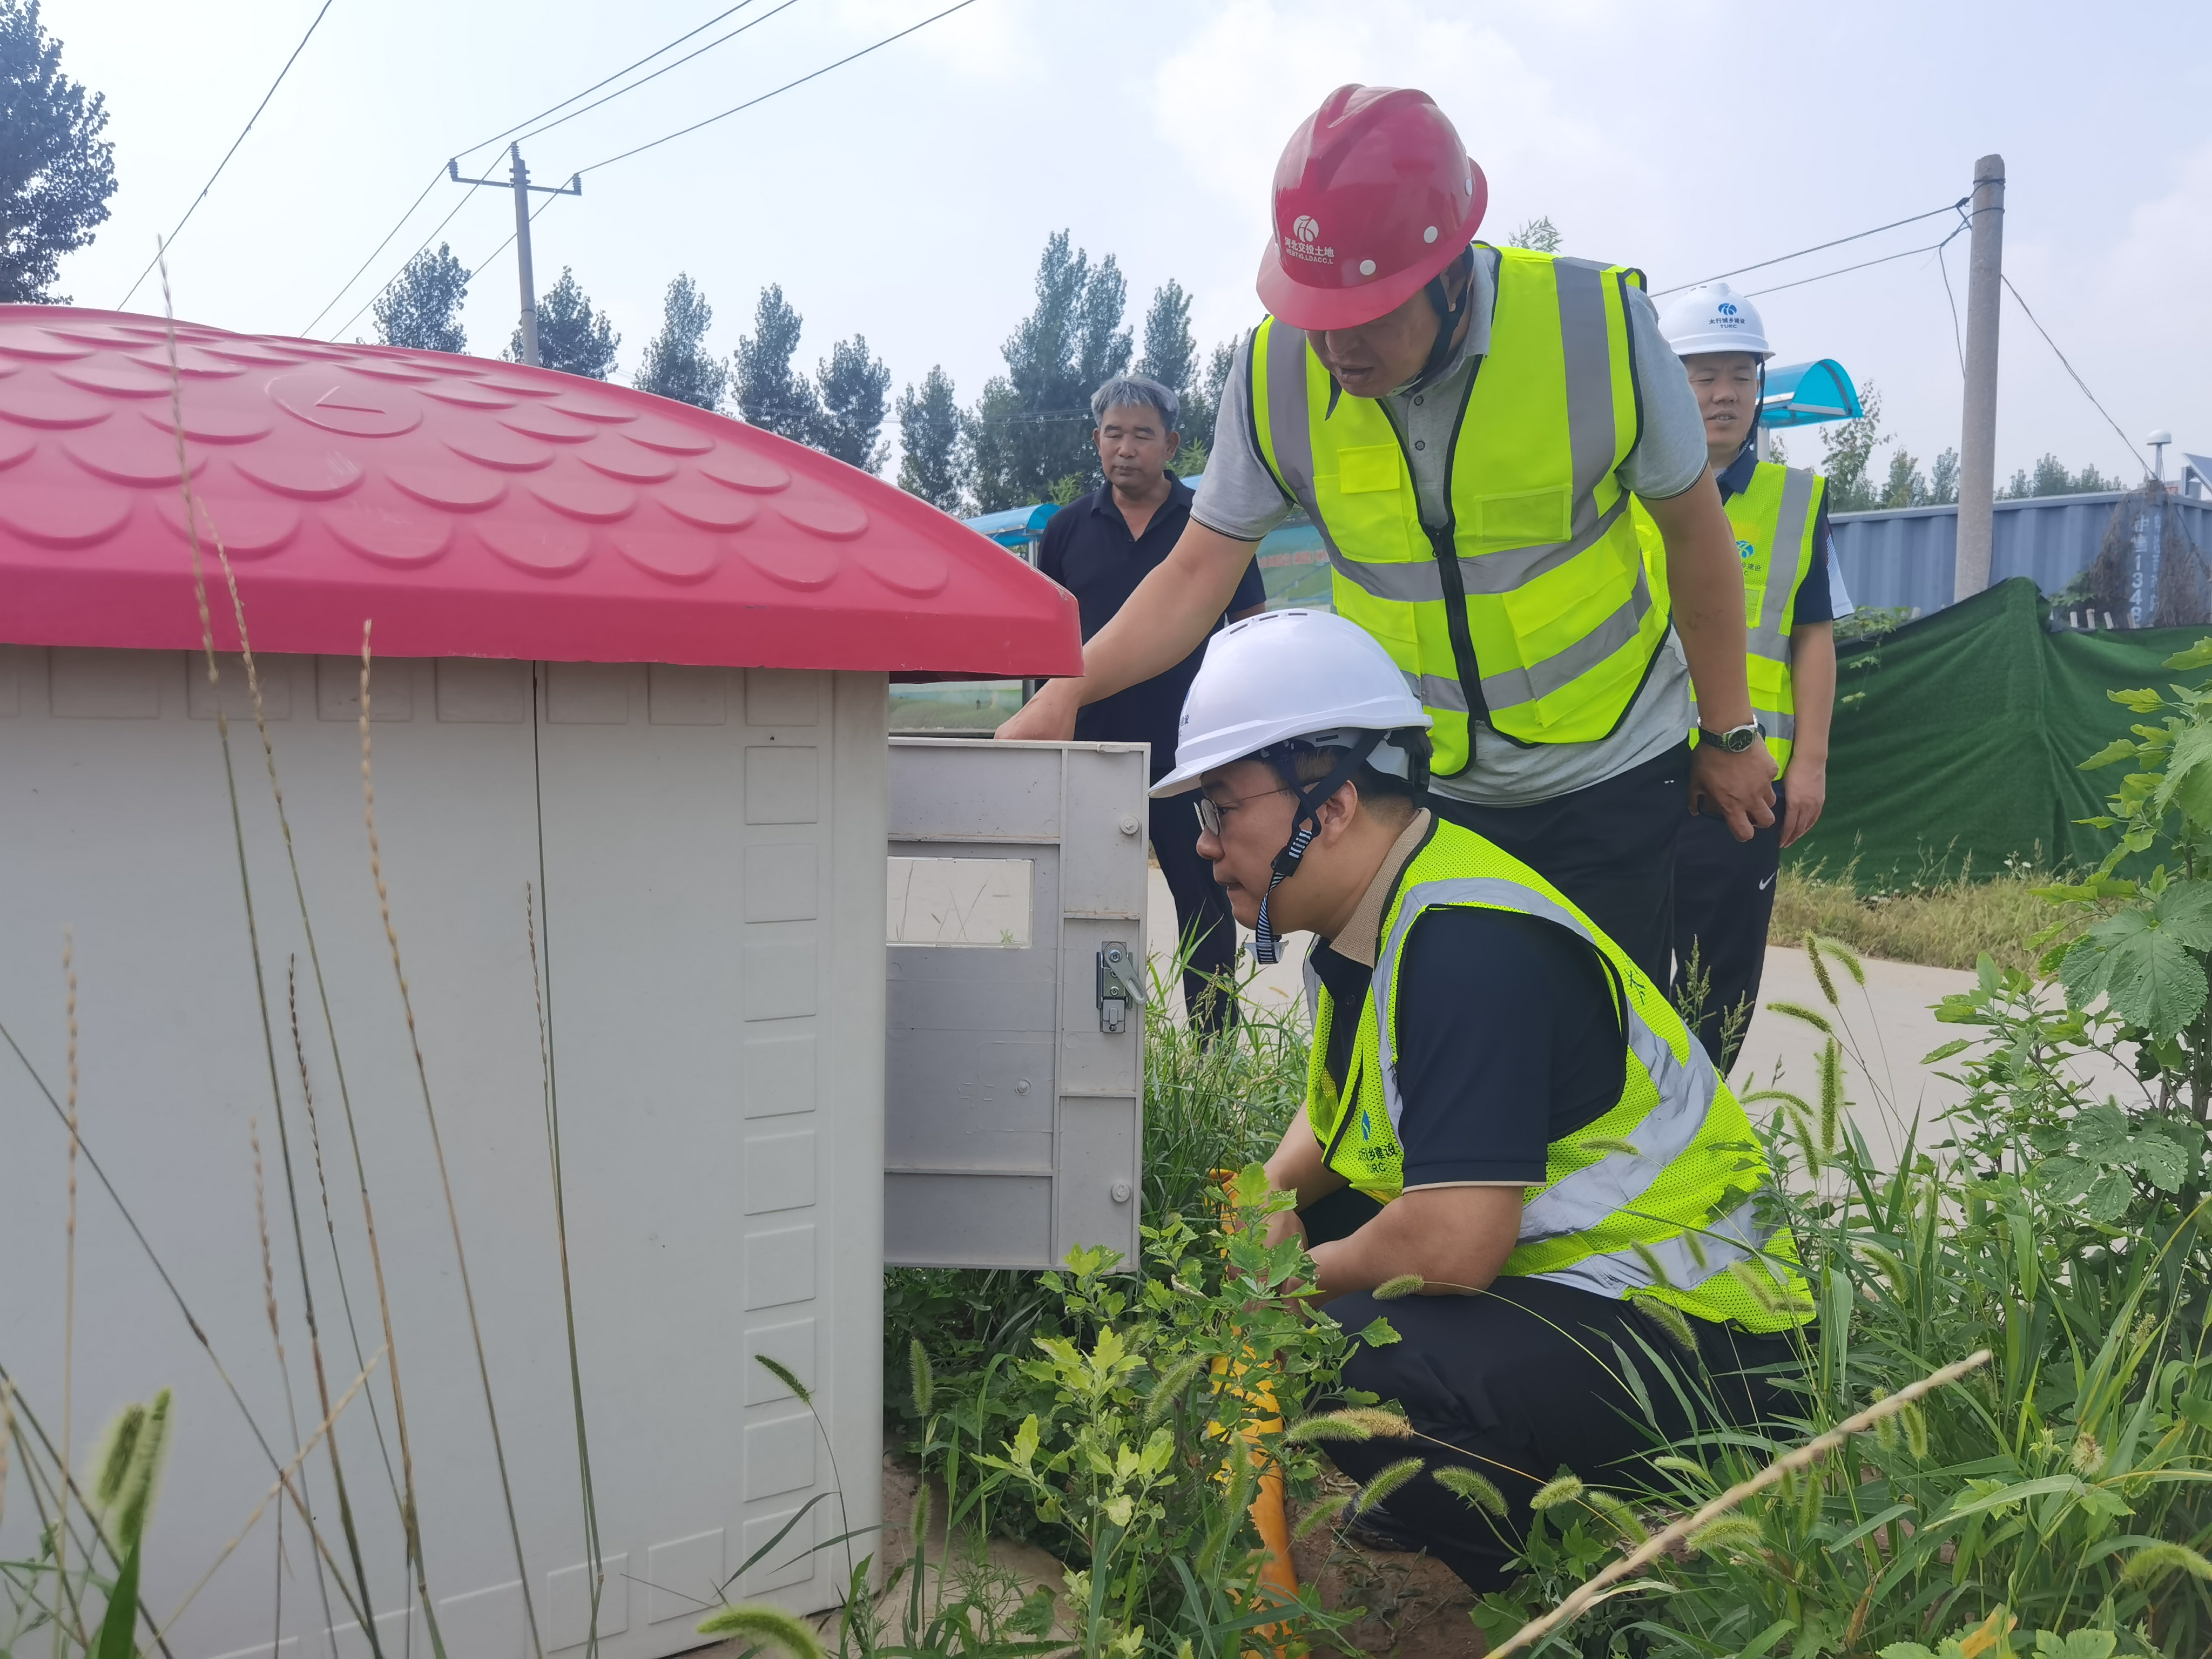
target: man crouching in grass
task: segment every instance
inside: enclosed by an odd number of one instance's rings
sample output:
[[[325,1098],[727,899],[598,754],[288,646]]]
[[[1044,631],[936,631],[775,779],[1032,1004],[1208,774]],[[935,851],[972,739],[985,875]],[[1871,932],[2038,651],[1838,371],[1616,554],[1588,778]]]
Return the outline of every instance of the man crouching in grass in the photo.
[[[1424,1474],[1357,1518],[1369,1542],[1431,1552],[1478,1592],[1503,1588],[1530,1521],[1529,1498],[1565,1467],[1593,1485],[1633,1480],[1641,1458],[1716,1416],[1746,1425],[1775,1415],[1811,1309],[1790,1233],[1767,1215],[1768,1170],[1746,1115],[1657,986],[1547,881],[1486,839],[1425,811],[1429,717],[1379,643],[1341,617],[1286,610],[1236,623],[1212,639],[1183,707],[1175,769],[1153,788],[1156,798],[1198,790],[1199,848],[1267,963],[1283,933],[1309,929],[1317,937],[1305,964],[1315,1025],[1306,1102],[1267,1166],[1272,1185],[1297,1202],[1272,1219],[1271,1238],[1300,1235],[1317,1269],[1315,1299],[1354,1331],[1383,1311],[1376,1288],[1417,1277],[1421,1294],[1388,1304],[1399,1343],[1357,1348],[1343,1382],[1398,1404],[1418,1431],[1494,1483],[1508,1503],[1504,1521],[1478,1511]],[[1644,1387],[1659,1420],[1649,1420],[1619,1366],[1652,1346],[1667,1352],[1700,1407],[1695,1418],[1655,1370]],[[1407,1452],[1402,1442],[1331,1443],[1326,1448],[1344,1473],[1361,1481]]]

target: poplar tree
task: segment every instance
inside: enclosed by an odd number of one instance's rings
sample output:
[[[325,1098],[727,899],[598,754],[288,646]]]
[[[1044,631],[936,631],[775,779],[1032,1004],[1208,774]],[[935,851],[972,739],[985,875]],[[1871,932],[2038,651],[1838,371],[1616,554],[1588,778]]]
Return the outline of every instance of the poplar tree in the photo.
[[[670,283],[665,295],[663,328],[647,346],[635,384],[642,390],[710,410],[720,410],[729,380],[729,368],[705,347],[705,337],[712,320],[712,308],[689,274],[679,273]]]

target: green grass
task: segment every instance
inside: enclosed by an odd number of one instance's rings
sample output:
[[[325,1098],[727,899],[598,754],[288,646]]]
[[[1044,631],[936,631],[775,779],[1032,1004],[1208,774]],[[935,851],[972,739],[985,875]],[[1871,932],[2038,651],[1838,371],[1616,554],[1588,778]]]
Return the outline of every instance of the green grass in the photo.
[[[1893,891],[1861,892],[1850,869],[1831,875],[1821,866],[1782,868],[1768,934],[1770,945],[1800,947],[1809,933],[1841,941],[1864,956],[1971,971],[1984,952],[2003,968],[2030,969],[2034,957],[2022,942],[2057,921],[2057,913],[2033,890],[2058,879],[2050,872],[2011,863],[1989,878],[1977,878],[1970,868],[1956,876],[1938,874]]]

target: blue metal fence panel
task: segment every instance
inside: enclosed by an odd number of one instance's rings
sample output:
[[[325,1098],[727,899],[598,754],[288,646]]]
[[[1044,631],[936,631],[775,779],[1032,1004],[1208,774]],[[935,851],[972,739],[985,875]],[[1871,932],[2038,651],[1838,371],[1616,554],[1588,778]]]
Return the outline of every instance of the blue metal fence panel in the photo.
[[[1905,607],[1925,614],[1952,604],[1957,532],[1955,505],[1832,515],[1833,550],[1853,602],[1863,607]],[[2119,493],[1997,501],[1994,505],[1991,583],[2021,574],[2031,577],[2046,595],[2063,588],[2096,558]],[[2212,555],[2212,501],[2175,496],[2169,502],[2185,533],[2199,550]]]

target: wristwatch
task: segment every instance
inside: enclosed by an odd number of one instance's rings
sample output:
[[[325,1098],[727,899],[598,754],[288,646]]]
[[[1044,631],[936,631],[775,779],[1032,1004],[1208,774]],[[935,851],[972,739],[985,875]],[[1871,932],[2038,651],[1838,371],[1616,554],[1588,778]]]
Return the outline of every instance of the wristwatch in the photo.
[[[1755,719],[1745,724],[1718,732],[1699,726],[1698,732],[1700,743],[1712,744],[1727,753],[1740,753],[1747,750],[1754,741],[1765,736],[1762,726]]]

